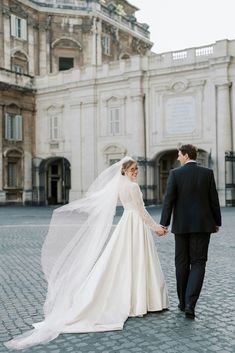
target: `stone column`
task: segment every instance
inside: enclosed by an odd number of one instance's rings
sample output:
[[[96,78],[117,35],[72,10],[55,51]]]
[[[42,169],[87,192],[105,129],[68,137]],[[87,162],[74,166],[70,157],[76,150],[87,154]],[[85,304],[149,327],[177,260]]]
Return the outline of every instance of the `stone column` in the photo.
[[[10,27],[9,23],[10,19],[10,15],[5,15],[4,17],[3,15],[4,39],[4,68],[9,70],[11,69],[11,65],[10,44]]]
[[[92,48],[91,53],[92,61],[92,65],[97,65],[97,38],[98,34],[97,27],[97,19],[95,18],[93,19],[92,34]]]
[[[4,17],[2,12],[0,9],[0,67],[4,67],[4,28],[3,23]]]
[[[82,139],[81,135],[82,123],[82,116],[83,110],[82,103],[78,103],[70,106],[70,111],[68,112],[70,117],[70,123],[69,130],[71,141],[71,187],[69,194],[69,201],[76,200],[82,196],[82,186],[83,182],[82,177],[83,173],[82,172]]]
[[[32,171],[32,204],[36,205],[40,205],[42,201],[44,205],[44,201],[45,200],[40,200],[40,177],[39,173],[40,169],[40,165],[43,159],[39,157],[34,157],[32,160],[32,167],[31,165]]]
[[[46,30],[42,28],[40,29],[39,30],[39,44],[40,48],[39,53],[39,73],[41,76],[46,75],[48,71],[47,68],[47,39]]]
[[[140,82],[133,81],[131,85],[131,105],[129,111],[131,114],[130,118],[132,122],[132,140],[131,147],[132,149],[129,153],[138,159],[144,161],[140,165],[139,183],[144,187],[146,186],[147,182],[147,167],[145,159],[146,158],[145,153],[145,129],[144,120],[143,99],[143,95],[141,92],[140,88],[133,88],[139,86]],[[145,192],[144,197],[146,200],[147,192]]]
[[[231,83],[225,83],[223,84],[216,85],[217,91],[217,143],[217,186],[221,205],[225,205],[225,151],[231,151],[232,147],[232,139],[230,102],[230,89]]]
[[[28,74],[33,76],[34,74],[35,76],[35,61],[34,44],[34,31],[33,26],[29,25],[28,28],[28,55],[29,59],[28,66]]]
[[[99,21],[97,23],[97,35],[96,42],[97,50],[96,48],[97,52],[97,65],[102,65],[102,42],[101,44],[102,39],[101,35],[102,31],[102,23],[103,22]]]
[[[232,104],[233,108],[232,115],[232,149],[235,153],[235,108],[234,104]],[[235,102],[235,81],[233,82],[232,91],[232,102]]]
[[[82,137],[82,173],[83,171],[82,180],[82,186],[83,192],[86,192],[88,188],[93,181],[97,175],[94,174],[97,169],[97,158],[96,153],[97,149],[96,136],[97,131],[96,126],[96,104],[94,99],[92,95],[86,99],[84,99],[83,103],[82,126],[82,131],[81,129]]]
[[[2,130],[3,124],[0,124],[0,204],[5,202],[5,192],[3,190],[3,159],[2,142],[3,144],[2,138],[3,134]],[[0,121],[3,121],[4,117],[4,110],[3,105],[0,105]]]

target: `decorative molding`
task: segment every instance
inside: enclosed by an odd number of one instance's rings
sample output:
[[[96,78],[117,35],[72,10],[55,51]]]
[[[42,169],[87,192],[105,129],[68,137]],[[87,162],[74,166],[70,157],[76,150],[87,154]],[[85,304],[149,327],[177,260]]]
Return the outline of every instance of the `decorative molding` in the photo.
[[[182,79],[178,80],[175,80],[169,83],[167,89],[173,92],[177,93],[185,91],[190,88],[193,87],[202,87],[205,85],[206,81],[207,80],[194,80],[190,81],[186,79]]]
[[[52,105],[45,109],[48,115],[51,116],[58,114],[61,114],[63,112],[64,106],[65,105],[61,105],[55,104],[57,105]]]
[[[169,84],[169,90],[173,91],[174,92],[182,92],[186,90],[188,88],[189,84],[188,80],[180,80],[178,81],[174,81]]]
[[[14,57],[17,52],[19,52],[26,56],[27,60],[28,61],[29,61],[29,57],[26,51],[23,49],[19,47],[17,47],[12,49],[11,48],[10,55],[12,57]]]
[[[3,153],[3,157],[6,158],[8,157],[8,154],[13,152],[17,153],[18,157],[22,157],[24,156],[24,152],[22,148],[14,147],[7,147]]]
[[[28,15],[24,8],[17,2],[18,3],[15,3],[11,5],[10,4],[9,10],[10,8],[11,13],[15,14],[22,18],[27,19],[28,17]]]
[[[52,41],[51,47],[54,48],[56,47],[61,48],[70,48],[71,46],[66,44],[66,40],[68,42],[73,42],[78,49],[81,50],[82,48],[81,44],[76,40],[74,38],[63,36],[65,37],[61,37],[57,39],[53,42]],[[63,44],[64,42],[64,46]],[[74,46],[73,47],[74,49]]]
[[[107,99],[102,100],[107,103],[105,104],[108,106],[109,106],[113,104],[120,103],[120,102],[124,102],[127,98],[126,96],[112,96]]]

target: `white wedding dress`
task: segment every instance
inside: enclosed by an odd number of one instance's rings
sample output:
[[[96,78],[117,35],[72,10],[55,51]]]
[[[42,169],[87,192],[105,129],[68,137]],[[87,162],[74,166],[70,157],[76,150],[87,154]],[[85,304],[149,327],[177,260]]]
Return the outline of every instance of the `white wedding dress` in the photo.
[[[140,316],[145,314],[149,311],[159,311],[168,308],[169,304],[165,282],[158,256],[151,232],[149,228],[156,229],[157,225],[144,207],[142,196],[139,186],[125,177],[126,181],[122,185],[119,191],[119,197],[124,208],[124,212],[109,241],[107,246],[81,289],[76,294],[79,305],[76,319],[64,327],[63,332],[72,333],[117,330],[122,330],[124,324],[128,317],[133,316]]]
[[[103,250],[86,277],[79,285],[75,275],[79,272],[74,265],[72,281],[62,290],[58,289],[49,314],[44,321],[33,325],[36,329],[5,343],[8,348],[21,349],[36,344],[45,343],[55,338],[61,333],[78,333],[117,330],[122,330],[125,322],[128,317],[145,315],[148,311],[160,311],[169,307],[167,291],[163,274],[150,228],[155,230],[157,225],[145,209],[140,189],[137,183],[131,181],[127,177],[123,177],[119,187],[118,194],[125,210],[115,229],[107,240]],[[54,295],[49,291],[51,299]],[[86,255],[88,261],[89,252]]]

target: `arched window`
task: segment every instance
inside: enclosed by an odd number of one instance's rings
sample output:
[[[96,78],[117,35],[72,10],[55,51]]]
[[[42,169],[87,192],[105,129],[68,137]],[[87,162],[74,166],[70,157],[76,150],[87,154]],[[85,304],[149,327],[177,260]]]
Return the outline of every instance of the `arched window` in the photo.
[[[14,71],[20,74],[28,74],[28,59],[26,55],[22,52],[21,51],[17,51],[12,55],[11,60],[11,65],[12,71]]]
[[[22,175],[22,153],[20,150],[16,149],[9,149],[4,153],[5,159],[5,187],[10,188],[18,188],[22,187],[23,176]]]
[[[122,54],[120,58],[122,60],[126,60],[130,59],[130,55],[126,53],[124,54]]]
[[[111,165],[117,162],[123,158],[126,155],[127,151],[124,146],[118,145],[108,145],[104,150],[104,154],[106,158],[106,164]]]
[[[72,68],[82,66],[83,64],[83,57],[81,54],[82,47],[81,47],[80,43],[72,38],[63,37],[61,38],[56,40],[52,43],[53,53],[53,71],[61,71],[68,70]]]

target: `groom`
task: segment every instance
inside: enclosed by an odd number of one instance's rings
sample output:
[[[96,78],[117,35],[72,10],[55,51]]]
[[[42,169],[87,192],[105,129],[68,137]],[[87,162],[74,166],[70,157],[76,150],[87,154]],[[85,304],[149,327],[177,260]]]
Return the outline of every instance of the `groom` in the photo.
[[[170,224],[171,214],[173,209],[173,214],[172,231],[175,235],[175,259],[177,290],[179,301],[179,309],[185,312],[187,318],[195,319],[195,307],[200,294],[204,278],[208,249],[210,238],[210,234],[218,231],[221,224],[221,218],[220,207],[214,177],[213,171],[204,167],[198,166],[196,162],[197,154],[197,150],[193,145],[187,144],[180,147],[177,156],[182,167],[171,170],[167,184],[167,188],[164,200],[160,223],[163,227],[167,228]]]

